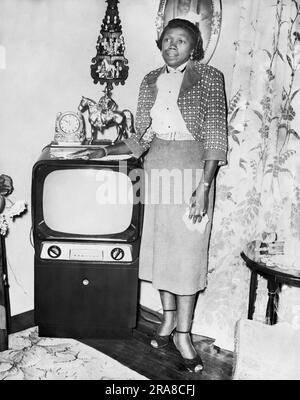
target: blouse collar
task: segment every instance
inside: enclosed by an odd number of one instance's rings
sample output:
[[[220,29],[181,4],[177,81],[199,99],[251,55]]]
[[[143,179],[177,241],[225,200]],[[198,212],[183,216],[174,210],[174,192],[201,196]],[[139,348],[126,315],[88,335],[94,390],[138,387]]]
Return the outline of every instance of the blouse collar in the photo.
[[[167,65],[166,66],[166,72],[169,73],[174,73],[179,72],[183,73],[185,71],[188,61],[186,61],[186,62],[177,67],[178,68],[173,68]]]

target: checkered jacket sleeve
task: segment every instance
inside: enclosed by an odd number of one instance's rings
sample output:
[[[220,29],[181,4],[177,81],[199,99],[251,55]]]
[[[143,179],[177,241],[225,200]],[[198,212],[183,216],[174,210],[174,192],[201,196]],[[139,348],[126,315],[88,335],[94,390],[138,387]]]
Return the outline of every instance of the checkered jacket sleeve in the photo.
[[[204,135],[204,151],[203,160],[218,160],[220,165],[225,165],[227,161],[227,156],[226,158],[227,150],[227,109],[223,75],[218,69],[213,69],[210,85],[207,110],[205,117],[203,129]]]
[[[155,135],[150,128],[147,132],[147,129],[151,126],[150,110],[152,106],[153,100],[147,88],[147,74],[140,86],[136,116],[135,121],[135,133],[133,133],[129,139],[123,140],[127,145],[131,151],[134,157],[139,158],[145,151],[149,149],[152,141]]]

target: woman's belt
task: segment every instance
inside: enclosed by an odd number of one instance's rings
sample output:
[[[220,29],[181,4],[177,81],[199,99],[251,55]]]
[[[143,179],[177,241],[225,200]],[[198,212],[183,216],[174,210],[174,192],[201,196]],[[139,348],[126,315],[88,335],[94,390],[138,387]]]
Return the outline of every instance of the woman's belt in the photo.
[[[155,133],[156,137],[163,140],[194,140],[193,136],[189,133],[187,132],[180,132],[174,131],[176,132],[162,133]]]

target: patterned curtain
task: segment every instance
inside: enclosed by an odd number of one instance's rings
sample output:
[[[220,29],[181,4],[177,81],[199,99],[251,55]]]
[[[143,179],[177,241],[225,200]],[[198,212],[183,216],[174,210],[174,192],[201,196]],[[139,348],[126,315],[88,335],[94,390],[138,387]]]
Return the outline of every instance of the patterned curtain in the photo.
[[[241,318],[247,318],[249,282],[250,274],[239,254],[245,247],[246,243],[256,239],[261,239],[263,232],[277,232],[278,238],[288,244],[286,257],[286,261],[300,270],[300,118],[300,28],[300,0],[240,0],[239,36],[232,45],[235,52],[231,93],[227,93],[228,98],[229,150],[229,165],[220,169],[217,181],[217,193],[211,241],[208,287],[198,298],[192,332],[215,338],[218,346],[232,350],[234,345],[234,333],[236,322]],[[279,316],[281,320],[299,319],[295,313],[300,314],[300,289],[286,288],[280,295]],[[264,321],[267,298],[266,281],[262,278],[259,282],[255,319]]]

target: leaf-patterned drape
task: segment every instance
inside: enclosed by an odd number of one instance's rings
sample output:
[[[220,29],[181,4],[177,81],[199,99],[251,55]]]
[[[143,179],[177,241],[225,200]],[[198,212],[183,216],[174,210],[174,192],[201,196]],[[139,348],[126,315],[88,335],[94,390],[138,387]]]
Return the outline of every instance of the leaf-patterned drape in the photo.
[[[216,344],[224,348],[233,349],[234,341],[234,331],[237,320],[247,316],[249,281],[250,274],[240,258],[240,253],[248,242],[261,237],[262,232],[277,232],[278,238],[289,243],[289,253],[286,258],[294,268],[300,269],[300,76],[299,68],[300,54],[300,0],[240,0],[239,36],[233,44],[235,51],[235,58],[233,62],[233,81],[231,93],[227,93],[228,98],[229,148],[229,165],[220,169],[217,181],[217,193],[211,242],[208,288],[198,298],[192,331],[216,338]],[[291,301],[300,305],[300,289],[286,289],[280,296],[279,317],[283,320],[297,317],[294,312],[300,312],[300,307],[288,307]],[[266,302],[266,282],[262,279],[259,283],[259,287],[255,318],[263,321]],[[299,262],[295,255],[298,251]]]

